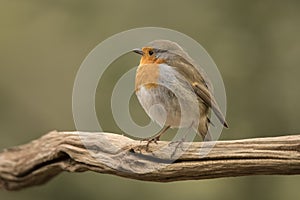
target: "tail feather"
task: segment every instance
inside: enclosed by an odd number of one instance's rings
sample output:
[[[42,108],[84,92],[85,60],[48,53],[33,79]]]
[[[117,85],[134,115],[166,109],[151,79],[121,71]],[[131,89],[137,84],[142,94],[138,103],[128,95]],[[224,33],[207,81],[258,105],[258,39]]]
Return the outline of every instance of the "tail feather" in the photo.
[[[208,124],[210,123],[210,119],[206,116],[204,116],[200,118],[198,128],[198,133],[202,138],[203,141],[211,141],[213,139],[211,134],[208,129]]]

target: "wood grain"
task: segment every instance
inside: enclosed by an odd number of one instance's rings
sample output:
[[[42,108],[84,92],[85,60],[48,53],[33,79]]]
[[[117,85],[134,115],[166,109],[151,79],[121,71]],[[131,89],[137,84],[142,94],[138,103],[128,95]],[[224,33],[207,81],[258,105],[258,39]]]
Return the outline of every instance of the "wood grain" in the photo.
[[[185,180],[192,180],[253,175],[287,175],[300,174],[300,135],[296,135],[227,141],[182,143],[177,147],[178,143],[170,143],[166,141],[161,141],[156,144],[151,144],[148,149],[145,148],[146,142],[137,141],[121,135],[109,133],[67,132],[61,132],[53,131],[38,139],[34,140],[27,144],[5,149],[0,152],[0,188],[8,190],[16,190],[45,183],[55,176],[64,171],[71,172],[83,172],[88,170],[100,173],[110,174],[135,179],[147,181],[165,182]],[[201,156],[200,149],[209,152],[206,156]]]

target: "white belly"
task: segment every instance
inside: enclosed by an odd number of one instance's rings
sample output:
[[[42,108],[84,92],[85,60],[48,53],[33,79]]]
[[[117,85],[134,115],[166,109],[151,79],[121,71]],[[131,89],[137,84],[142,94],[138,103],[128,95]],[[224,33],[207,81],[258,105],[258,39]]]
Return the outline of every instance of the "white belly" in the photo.
[[[157,122],[160,126],[169,125],[172,127],[189,127],[193,124],[197,127],[200,116],[199,104],[198,99],[187,80],[175,70],[171,67],[164,64],[160,64],[159,71],[160,69],[160,76],[158,82],[158,87],[148,88],[142,85],[136,93],[139,101],[146,112],[151,119]]]

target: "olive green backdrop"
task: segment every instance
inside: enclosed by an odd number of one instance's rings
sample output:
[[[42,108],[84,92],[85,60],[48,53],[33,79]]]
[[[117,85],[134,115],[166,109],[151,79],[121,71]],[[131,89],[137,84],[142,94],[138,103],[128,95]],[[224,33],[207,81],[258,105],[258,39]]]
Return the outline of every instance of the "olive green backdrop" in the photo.
[[[300,60],[300,1],[265,1],[259,0],[247,1],[235,0],[179,1],[132,1],[56,0],[0,0],[0,149],[28,142],[51,130],[75,130],[71,107],[73,82],[77,71],[84,58],[96,45],[110,36],[119,32],[136,27],[153,26],[169,28],[185,33],[199,42],[210,54],[218,66],[225,83],[228,100],[228,109],[227,118],[231,129],[223,131],[221,139],[235,139],[300,133],[300,114],[298,104],[300,100],[299,84]],[[166,183],[156,183],[136,181],[114,176],[85,172],[87,173],[63,173],[45,185],[14,192],[0,191],[0,200],[20,199],[25,200],[45,199],[124,199],[234,199],[299,199],[299,194],[300,176],[260,176]],[[114,122],[109,107],[112,88],[120,76],[138,63],[138,56],[128,53],[113,63],[100,81],[96,96],[98,117],[105,131],[121,132]],[[133,116],[139,124],[146,124],[149,120],[133,96],[130,106]]]

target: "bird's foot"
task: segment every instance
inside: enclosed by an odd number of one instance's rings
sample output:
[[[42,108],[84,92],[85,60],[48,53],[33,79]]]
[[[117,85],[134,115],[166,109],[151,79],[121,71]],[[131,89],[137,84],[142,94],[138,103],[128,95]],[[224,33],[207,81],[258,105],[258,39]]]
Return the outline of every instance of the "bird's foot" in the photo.
[[[151,138],[146,138],[140,141],[142,142],[143,141],[147,141],[146,148],[147,152],[149,149],[150,142],[151,144],[152,142],[156,144],[157,144],[157,140],[158,142],[160,138],[159,136]]]
[[[170,146],[174,144],[176,145],[173,152],[172,151],[171,158],[173,158],[175,156],[178,149],[179,147],[181,151],[181,152],[185,151],[184,146],[183,148],[183,143],[185,140],[185,138],[183,138],[178,141],[173,141],[168,144]]]

